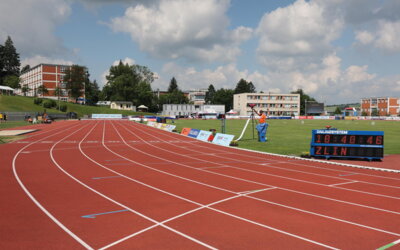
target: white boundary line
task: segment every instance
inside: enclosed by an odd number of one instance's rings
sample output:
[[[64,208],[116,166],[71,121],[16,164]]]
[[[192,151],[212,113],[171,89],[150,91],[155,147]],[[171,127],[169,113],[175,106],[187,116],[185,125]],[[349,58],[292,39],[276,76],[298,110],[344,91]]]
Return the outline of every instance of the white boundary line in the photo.
[[[343,163],[333,162],[320,160],[316,159],[302,158],[303,157],[285,155],[272,153],[253,150],[249,149],[241,148],[236,147],[235,149],[252,152],[268,155],[280,157],[287,158],[304,161],[310,161],[329,164],[357,168],[374,170],[388,172],[400,173],[400,170],[381,168],[371,167],[358,165]],[[154,129],[156,131],[163,131],[168,132],[175,135],[179,135],[183,137],[184,138],[192,139],[196,141],[198,141],[196,139],[181,135],[181,134],[159,129],[157,128],[151,127],[144,124],[141,124],[135,122],[135,124],[139,124],[141,126],[143,126]],[[228,146],[218,145],[223,147],[232,148]],[[382,176],[375,176],[377,177],[381,177],[385,178]],[[217,145],[218,144],[211,144],[213,145]]]
[[[157,221],[121,203],[115,200],[92,188],[76,178],[63,169],[54,158],[53,154],[53,150],[55,147],[59,142],[55,143],[57,144],[54,144],[50,151],[50,156],[53,162],[57,167],[59,169],[65,174],[72,179],[86,188],[115,204],[120,206],[131,212],[144,218],[173,232],[199,244],[207,248],[212,249],[217,249],[207,244],[187,235],[179,231],[169,227],[165,225],[159,225],[161,224]],[[92,132],[97,125],[96,125],[86,134],[80,142],[79,145],[79,149],[81,149],[81,144],[84,139]],[[139,183],[139,182],[135,180],[137,182],[140,184],[145,185],[148,187],[153,188],[149,185],[147,185],[143,183]],[[98,165],[100,165],[99,164],[89,158],[88,159],[90,160]],[[75,134],[73,133],[68,136]],[[159,190],[157,191],[161,191],[163,190]],[[164,191],[164,193],[168,193],[166,192]],[[189,201],[190,203],[190,200],[186,200]]]
[[[275,205],[280,206],[302,212],[307,213],[326,218],[342,222],[361,227],[381,232],[398,236],[399,234],[398,234],[380,229],[375,228],[368,226],[340,219],[312,212],[284,205],[253,197],[249,196],[246,196],[246,197],[264,202]],[[140,165],[144,165],[134,161],[124,157],[124,158],[129,161]],[[123,157],[115,152],[113,153],[120,157]],[[272,189],[274,188],[267,188],[267,190]],[[130,145],[126,143],[127,146],[130,147]],[[120,135],[119,135],[122,139],[124,138]],[[119,134],[118,130],[116,130],[118,134]],[[137,236],[137,233],[133,234]],[[259,191],[260,190],[256,190],[255,192]],[[199,182],[193,181],[194,182],[198,183]],[[110,152],[113,152],[113,151],[110,150]],[[210,185],[204,184],[208,186]],[[111,170],[111,171],[115,172],[112,170]]]
[[[356,183],[359,181],[348,181],[350,182],[346,182],[334,184],[330,184],[329,186],[335,186],[349,184]]]
[[[19,177],[16,168],[16,160],[19,154],[25,149],[31,145],[37,142],[58,134],[59,134],[65,131],[66,130],[62,130],[62,131],[50,135],[29,144],[19,150],[14,157],[13,160],[12,164],[13,168],[13,172],[16,179],[21,187],[27,195],[34,203],[37,206],[56,224],[69,235],[84,247],[87,249],[93,249],[93,248],[71,231],[52,215],[47,209],[43,207],[39,201],[33,196],[25,186]],[[83,129],[84,127],[80,128]],[[73,128],[77,126],[72,127]]]
[[[243,168],[235,167],[232,166],[232,168],[240,169],[240,170],[257,173],[265,175],[268,175],[276,177],[285,179],[289,179],[295,181],[307,183],[329,187],[346,190],[348,191],[378,196],[395,199],[400,199],[399,197],[388,196],[386,195],[367,192],[360,190],[350,189],[341,187],[331,186],[324,184],[293,178],[288,177],[279,175],[265,173],[247,169]],[[146,140],[140,139],[145,142],[149,145],[158,149],[161,150],[175,154],[178,154],[173,151],[153,145],[152,144],[145,141]],[[208,162],[208,163],[224,165],[228,165],[230,164],[217,163],[185,155],[184,154],[185,157],[195,159],[199,161]],[[236,178],[236,177],[225,175],[219,173],[206,170],[197,168],[194,168],[195,169],[206,172],[225,176],[229,176],[231,178]],[[124,127],[127,131],[136,136],[140,138],[137,134],[129,130]],[[155,137],[155,136],[143,131],[140,132],[143,132],[153,137]],[[246,163],[245,161],[237,160],[238,162],[242,162]],[[178,165],[183,165],[176,162],[173,162]],[[176,146],[168,142],[165,142],[174,146]],[[193,167],[188,166],[187,167],[191,168]],[[221,158],[223,157],[215,156]],[[163,161],[169,161],[167,160],[163,159],[165,160]],[[245,180],[247,179],[243,179],[241,180]],[[160,139],[159,136],[158,139]],[[353,180],[348,180],[351,181]]]

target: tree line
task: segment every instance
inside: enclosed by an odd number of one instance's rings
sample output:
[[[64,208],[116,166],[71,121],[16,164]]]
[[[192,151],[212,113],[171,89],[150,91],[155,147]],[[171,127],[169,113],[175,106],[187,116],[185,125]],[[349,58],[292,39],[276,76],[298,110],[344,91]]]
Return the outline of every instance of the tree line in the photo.
[[[91,82],[89,71],[85,66],[73,65],[66,70],[63,80],[68,96],[76,100],[83,95],[82,90],[85,90],[86,105],[95,105],[99,100],[104,101],[131,101],[135,106],[144,105],[148,107],[150,112],[158,112],[162,110],[163,104],[185,104],[189,103],[189,99],[179,87],[176,78],[172,76],[167,92],[160,95],[153,91],[151,85],[155,79],[154,73],[147,66],[124,64],[121,60],[118,65],[110,66],[109,73],[106,77],[107,82],[101,90],[95,80]],[[19,56],[10,36],[8,36],[4,44],[0,46],[0,85],[4,85],[16,89],[21,89],[21,92],[25,94],[31,91],[27,85],[20,86],[20,75],[30,69],[30,65],[26,65],[21,69]],[[231,110],[233,107],[233,95],[241,93],[256,93],[256,89],[253,83],[244,79],[240,79],[237,83],[234,89],[225,88],[215,89],[214,84],[209,84],[205,98],[206,104],[216,104],[225,105],[225,110]],[[304,109],[305,101],[315,101],[315,99],[305,94],[302,89],[292,92],[300,95],[301,113],[304,114]],[[34,90],[34,95],[41,94],[48,94],[49,90],[43,85]],[[63,95],[61,88],[57,87],[52,93],[59,98]]]

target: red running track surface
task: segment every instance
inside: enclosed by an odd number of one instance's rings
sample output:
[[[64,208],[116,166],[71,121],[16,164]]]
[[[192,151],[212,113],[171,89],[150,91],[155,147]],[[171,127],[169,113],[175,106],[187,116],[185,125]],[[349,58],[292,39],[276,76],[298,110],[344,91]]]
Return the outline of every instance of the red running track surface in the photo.
[[[0,146],[0,208],[1,214],[0,249],[108,249],[274,249],[375,249],[386,246],[395,249],[400,238],[400,174],[353,168],[317,162],[293,159],[219,146],[127,121],[98,121],[56,122],[22,140]]]

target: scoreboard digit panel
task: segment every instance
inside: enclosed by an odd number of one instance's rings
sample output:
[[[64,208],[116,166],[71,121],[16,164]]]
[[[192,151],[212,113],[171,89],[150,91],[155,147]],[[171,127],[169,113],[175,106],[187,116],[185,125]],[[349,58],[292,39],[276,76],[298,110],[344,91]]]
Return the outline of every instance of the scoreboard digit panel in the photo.
[[[310,152],[311,156],[315,156],[328,158],[333,157],[380,159],[384,157],[384,135],[383,131],[356,131],[334,130],[313,130],[312,135],[311,148]]]
[[[349,144],[368,145],[383,145],[383,136],[381,135],[346,135],[326,134],[315,134],[314,140],[313,143],[334,144]]]
[[[374,148],[362,147],[334,146],[315,146],[314,149],[314,155],[317,156],[321,156],[342,157],[355,157],[376,158],[383,158],[383,148]]]

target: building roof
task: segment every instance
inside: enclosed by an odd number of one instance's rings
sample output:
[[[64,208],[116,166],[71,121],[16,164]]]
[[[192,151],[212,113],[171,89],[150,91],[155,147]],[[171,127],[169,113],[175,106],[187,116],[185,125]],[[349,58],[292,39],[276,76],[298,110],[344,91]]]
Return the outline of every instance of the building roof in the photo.
[[[132,102],[128,101],[113,101],[110,103],[121,104],[134,104]]]

